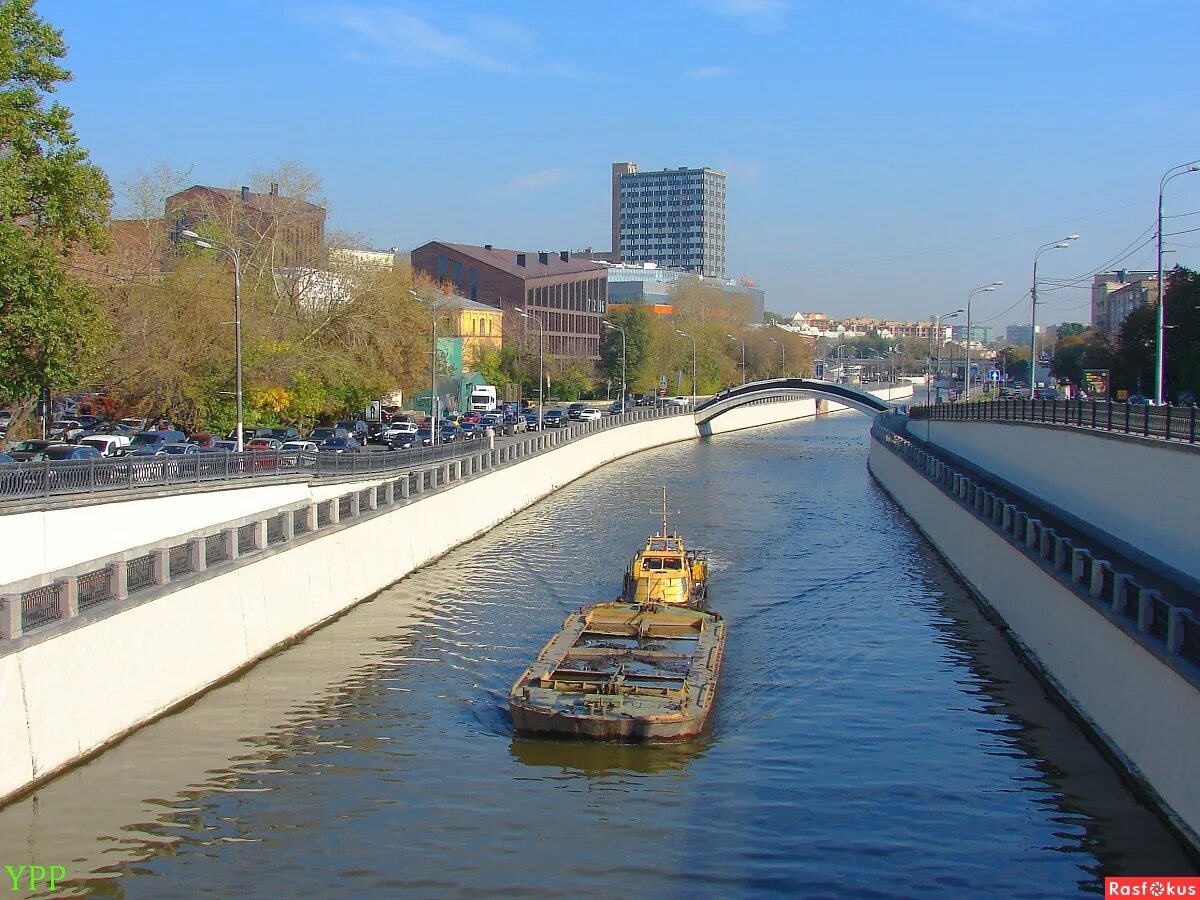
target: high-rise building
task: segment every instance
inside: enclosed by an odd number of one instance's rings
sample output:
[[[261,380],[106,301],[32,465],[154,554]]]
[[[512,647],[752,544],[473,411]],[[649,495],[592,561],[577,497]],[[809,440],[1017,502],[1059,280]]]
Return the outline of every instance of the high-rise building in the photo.
[[[1157,303],[1158,297],[1157,271],[1141,271],[1119,270],[1095,275],[1091,289],[1091,306],[1092,324],[1099,330],[1106,333],[1112,333],[1120,329],[1130,312],[1141,306]]]
[[[724,278],[725,271],[725,174],[711,168],[685,168],[639,172],[634,163],[613,163],[612,209],[613,256],[617,261],[634,263],[650,262],[711,277]]]

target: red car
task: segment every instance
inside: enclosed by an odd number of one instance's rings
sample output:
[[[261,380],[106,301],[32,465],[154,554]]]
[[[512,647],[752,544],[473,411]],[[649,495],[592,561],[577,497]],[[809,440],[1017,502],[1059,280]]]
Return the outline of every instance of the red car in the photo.
[[[194,433],[188,437],[187,442],[196,445],[198,449],[212,449],[221,438],[220,435],[205,433]]]
[[[474,424],[479,422],[482,418],[482,413],[475,411],[467,411],[462,417],[462,422]]]

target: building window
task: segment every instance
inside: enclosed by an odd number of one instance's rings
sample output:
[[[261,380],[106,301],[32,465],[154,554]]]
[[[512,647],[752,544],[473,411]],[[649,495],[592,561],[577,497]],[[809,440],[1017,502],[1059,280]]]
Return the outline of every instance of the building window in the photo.
[[[443,255],[438,255],[438,264],[437,269],[439,282],[445,281],[447,272],[447,258]]]

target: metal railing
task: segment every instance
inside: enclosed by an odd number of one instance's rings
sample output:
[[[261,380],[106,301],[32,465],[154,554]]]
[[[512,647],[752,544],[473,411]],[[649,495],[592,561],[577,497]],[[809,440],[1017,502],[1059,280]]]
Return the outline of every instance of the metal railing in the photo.
[[[350,453],[282,451],[206,452],[185,455],[20,463],[0,465],[0,502],[64,495],[161,488],[169,486],[289,476],[329,478],[389,473],[459,459],[482,450],[486,441],[478,438],[437,446],[394,451]],[[692,409],[675,406],[640,407],[621,414],[587,422],[572,421],[560,427],[522,433],[528,438],[541,434],[567,433],[577,436],[599,430],[667,416],[691,414]],[[510,440],[523,441],[521,433]]]
[[[992,491],[878,418],[872,427],[872,436],[950,497],[1007,538],[1022,551],[1071,587],[1077,596],[1129,626],[1133,630],[1153,640],[1168,657],[1178,657],[1194,665],[1200,665],[1200,621],[1191,609],[1171,604],[1158,591],[1138,583],[1132,575],[1115,571],[1112,564],[1047,526],[1037,516]]]
[[[1116,403],[1097,401],[1047,401],[1020,399],[951,403],[912,407],[909,411],[910,418],[940,421],[1011,421],[1053,424],[1164,439],[1195,444],[1198,439],[1198,411],[1196,406],[1181,406]]]

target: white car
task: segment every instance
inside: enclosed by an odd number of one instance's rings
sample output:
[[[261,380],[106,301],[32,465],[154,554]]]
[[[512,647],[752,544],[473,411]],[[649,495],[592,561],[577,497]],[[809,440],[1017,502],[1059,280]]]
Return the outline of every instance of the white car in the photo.
[[[691,404],[691,400],[689,397],[681,396],[676,396],[671,401],[672,404],[678,406],[686,407]]]
[[[380,436],[384,442],[386,442],[406,434],[415,434],[419,428],[415,422],[408,421],[391,423],[381,432]]]
[[[81,445],[92,447],[96,449],[105,457],[114,457],[120,455],[121,450],[129,447],[131,439],[128,435],[111,434],[113,435],[91,435],[80,440]]]
[[[282,445],[281,450],[285,451],[318,453],[318,446],[315,442],[302,440],[294,440],[286,442]]]
[[[581,410],[578,417],[580,421],[588,421],[600,419],[602,414],[598,409],[589,407]]]

